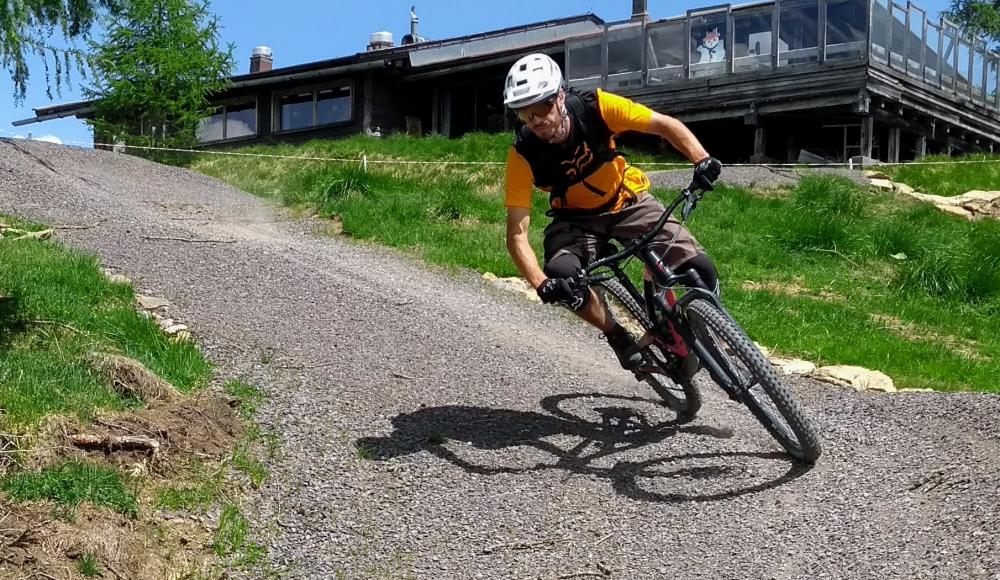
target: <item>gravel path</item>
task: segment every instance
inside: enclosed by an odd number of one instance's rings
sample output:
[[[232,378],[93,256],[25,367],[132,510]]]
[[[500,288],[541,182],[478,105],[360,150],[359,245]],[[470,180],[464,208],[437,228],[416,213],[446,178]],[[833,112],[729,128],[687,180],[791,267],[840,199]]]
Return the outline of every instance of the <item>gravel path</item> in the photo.
[[[282,436],[282,454],[270,465],[272,476],[245,506],[275,568],[288,578],[552,579],[569,578],[916,578],[1000,578],[1000,397],[970,394],[915,393],[895,395],[857,393],[800,380],[791,384],[825,438],[824,456],[810,471],[794,467],[746,411],[705,383],[706,403],[697,421],[680,426],[619,368],[598,335],[556,309],[531,304],[492,289],[473,275],[440,273],[393,252],[317,234],[320,224],[290,219],[285,212],[209,178],[122,155],[21,141],[0,141],[0,210],[55,225],[100,225],[90,229],[59,230],[59,239],[100,255],[106,265],[133,278],[141,291],[171,300],[173,317],[190,325],[223,375],[247,377],[272,395],[259,420]],[[190,238],[217,242],[163,240],[152,237]]]

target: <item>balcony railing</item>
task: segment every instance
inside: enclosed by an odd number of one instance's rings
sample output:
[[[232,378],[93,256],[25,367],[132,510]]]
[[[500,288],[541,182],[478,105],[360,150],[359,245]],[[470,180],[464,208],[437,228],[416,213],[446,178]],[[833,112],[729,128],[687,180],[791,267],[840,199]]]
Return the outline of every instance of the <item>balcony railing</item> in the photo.
[[[911,2],[903,4],[890,0],[777,0],[766,3],[740,6],[720,5],[690,10],[684,16],[650,23],[635,21],[606,24],[599,34],[567,40],[565,51],[566,70],[570,85],[579,88],[604,88],[610,91],[682,83],[690,79],[733,75],[764,75],[786,67],[822,66],[827,63],[876,61],[929,86],[963,96],[991,109],[1000,110],[998,79],[1000,57],[981,41],[962,33],[953,22],[929,20],[926,10]]]

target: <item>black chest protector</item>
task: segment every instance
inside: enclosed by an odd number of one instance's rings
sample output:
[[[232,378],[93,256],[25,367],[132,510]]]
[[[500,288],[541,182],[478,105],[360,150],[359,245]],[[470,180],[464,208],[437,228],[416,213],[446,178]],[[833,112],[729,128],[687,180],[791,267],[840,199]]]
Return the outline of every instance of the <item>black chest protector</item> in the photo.
[[[569,112],[572,125],[570,136],[566,143],[551,144],[540,139],[522,122],[516,128],[514,148],[528,163],[532,171],[535,187],[550,188],[550,207],[557,208],[556,199],[560,200],[558,207],[565,208],[567,191],[570,186],[582,182],[591,189],[585,180],[602,166],[622,154],[611,147],[612,132],[600,114],[597,94],[592,91],[581,93],[568,89],[565,99],[565,104]],[[595,190],[599,195],[606,193]]]

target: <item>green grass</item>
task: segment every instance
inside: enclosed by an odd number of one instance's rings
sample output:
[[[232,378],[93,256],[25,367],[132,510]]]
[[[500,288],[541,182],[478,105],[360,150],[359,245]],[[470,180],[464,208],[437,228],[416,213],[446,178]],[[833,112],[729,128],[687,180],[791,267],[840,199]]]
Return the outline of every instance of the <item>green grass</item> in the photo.
[[[248,538],[250,531],[249,521],[240,513],[239,509],[232,505],[226,505],[223,509],[212,546],[215,553],[221,557],[232,556],[240,566],[247,567],[260,566],[264,564],[267,552],[266,548],[260,544]]]
[[[94,577],[102,575],[97,560],[92,554],[86,553],[77,560],[77,569],[84,577]]]
[[[133,518],[138,515],[138,503],[134,492],[127,488],[126,483],[118,472],[114,470],[76,462],[72,462],[48,468],[36,473],[21,473],[13,475],[0,481],[0,491],[6,492],[13,501],[51,500],[72,510],[85,501],[98,506],[106,507]]]
[[[958,159],[943,156],[930,156],[921,161],[936,163],[924,165],[917,164],[909,165],[887,166],[880,168],[896,181],[902,182],[923,193],[946,196],[957,196],[972,190],[996,191],[1000,186],[1000,155],[971,155]],[[967,161],[974,163],[961,163]]]
[[[724,300],[753,338],[782,354],[806,358],[820,364],[853,364],[889,373],[899,386],[1000,391],[1000,339],[994,337],[1000,313],[1000,225],[993,221],[967,222],[908,199],[866,191],[845,180],[810,176],[785,197],[757,196],[750,191],[721,187],[704,200],[689,226],[719,265],[724,281]],[[395,247],[434,263],[509,276],[518,274],[505,250],[502,169],[493,167],[373,166],[364,171],[359,165],[225,158],[205,154],[189,166],[265,197],[341,220],[345,235]],[[511,137],[504,136],[475,136],[454,141],[356,138],[345,142],[320,142],[257,151],[304,155],[323,151],[390,159],[502,159]],[[530,234],[538,256],[545,223],[546,196],[536,195]],[[661,199],[670,199],[676,192],[654,191]],[[968,166],[959,166],[950,173],[968,172]],[[761,287],[769,282],[780,289]]]
[[[0,405],[5,411],[0,420],[0,427],[29,427],[46,414],[67,413],[85,417],[98,408],[120,409],[129,404],[113,392],[83,361],[86,354],[94,350],[116,352],[136,359],[184,392],[206,385],[212,368],[194,344],[169,340],[153,322],[139,315],[133,306],[134,292],[130,286],[108,282],[94,257],[67,249],[55,243],[29,240],[0,241]],[[7,224],[14,220],[2,218]]]

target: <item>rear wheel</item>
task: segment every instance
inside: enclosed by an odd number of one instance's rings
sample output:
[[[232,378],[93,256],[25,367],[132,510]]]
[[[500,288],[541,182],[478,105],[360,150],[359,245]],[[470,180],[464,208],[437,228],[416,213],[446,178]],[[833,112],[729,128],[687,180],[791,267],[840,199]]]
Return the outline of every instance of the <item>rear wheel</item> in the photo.
[[[638,371],[634,371],[637,379],[646,383],[657,393],[668,407],[675,411],[681,420],[689,420],[695,416],[701,406],[701,396],[698,389],[679,367],[679,363],[674,355],[665,350],[655,337],[641,350],[644,360],[642,366]],[[653,326],[645,311],[623,285],[615,278],[597,284],[598,293],[604,301],[612,318],[630,334],[637,343]]]
[[[742,329],[727,313],[708,301],[696,298],[687,306],[686,315],[692,331],[719,364],[725,376],[711,376],[717,382],[725,382],[726,390],[734,392],[786,451],[798,460],[809,463],[814,463],[821,453],[820,442],[800,407],[786,387],[782,384],[770,362],[752,342]]]

